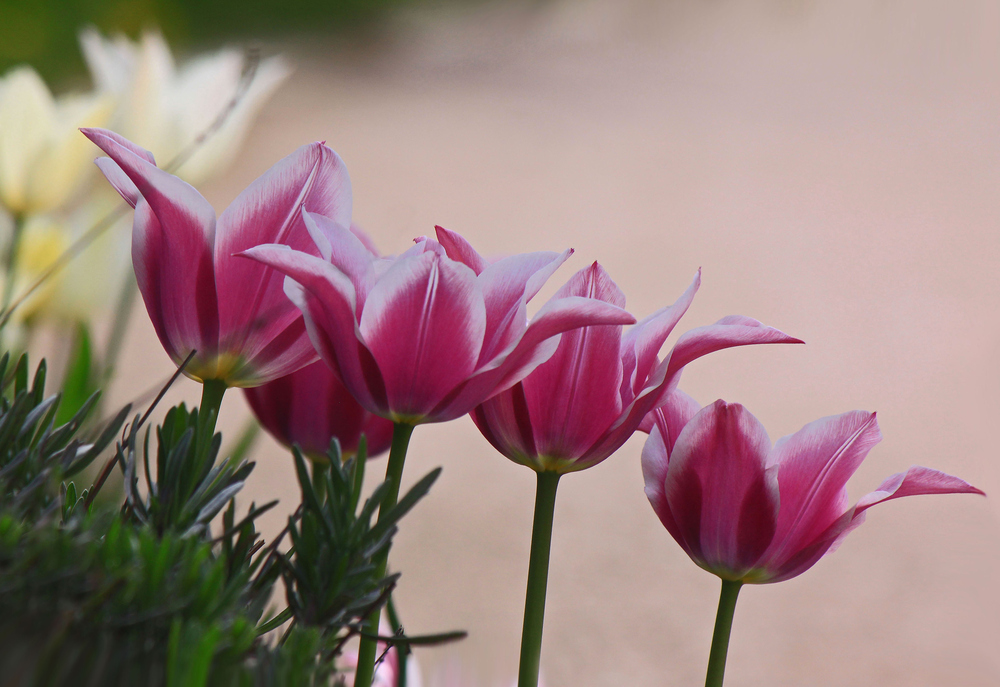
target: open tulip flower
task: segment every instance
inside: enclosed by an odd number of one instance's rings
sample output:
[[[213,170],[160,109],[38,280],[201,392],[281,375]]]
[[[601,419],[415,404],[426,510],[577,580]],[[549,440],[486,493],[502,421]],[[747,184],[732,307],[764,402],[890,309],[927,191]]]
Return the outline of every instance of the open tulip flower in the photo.
[[[538,472],[535,513],[521,654],[520,687],[533,687],[537,684],[548,559],[556,490],[560,474],[586,469],[604,460],[624,444],[656,403],[677,384],[683,366],[699,357],[722,348],[759,343],[802,343],[797,339],[746,317],[727,317],[713,325],[686,332],[662,362],[657,358],[660,347],[689,307],[700,284],[700,271],[680,299],[636,324],[624,336],[621,324],[591,326],[564,334],[555,353],[518,384],[478,406],[470,415],[484,436],[501,454]],[[624,308],[626,297],[597,262],[575,274],[557,293],[555,298],[588,297]]]
[[[983,493],[961,479],[919,465],[885,480],[877,489],[850,506],[845,485],[881,436],[874,412],[854,411],[817,420],[772,445],[762,424],[742,406],[720,400],[700,410],[696,401],[676,390],[653,415],[654,424],[641,456],[647,497],[664,526],[695,563],[723,579],[723,592],[709,666],[708,685],[721,685],[733,611],[740,585],[780,582],[804,573],[862,522],[869,507],[889,500],[915,494]]]
[[[632,323],[634,318],[617,305],[574,295],[552,298],[529,323],[525,305],[571,252],[519,254],[491,262],[482,257],[459,235],[437,226],[437,240],[422,237],[407,251],[393,260],[376,258],[349,229],[330,218],[303,211],[303,218],[313,234],[322,257],[283,246],[258,246],[242,253],[287,275],[286,291],[303,312],[311,338],[324,361],[334,370],[361,406],[396,423],[385,477],[391,486],[380,510],[380,516],[395,504],[410,436],[416,424],[447,421],[464,415],[490,397],[514,385],[555,352],[561,333],[587,325]],[[371,684],[375,654],[375,641],[362,638],[356,684]],[[366,624],[372,634],[378,625],[377,611]],[[386,570],[384,558],[376,571],[381,576]]]
[[[98,159],[98,165],[110,182],[135,210],[132,247],[133,264],[139,289],[160,341],[175,363],[180,364],[192,350],[198,351],[183,372],[198,381],[217,380],[228,386],[254,386],[291,373],[318,358],[307,336],[301,315],[284,294],[281,275],[261,264],[232,256],[259,243],[279,242],[301,251],[317,251],[302,220],[301,209],[305,205],[349,227],[351,212],[351,189],[346,167],[334,151],[319,142],[303,146],[258,178],[217,218],[212,206],[189,184],[157,167],[151,154],[114,133],[98,129],[84,129],[84,133],[111,157]]]
[[[762,343],[801,343],[801,341],[747,317],[727,317],[712,325],[685,332],[662,363],[657,356],[661,346],[690,305],[700,284],[700,272],[680,299],[631,327],[623,336],[622,326],[596,326],[564,333],[555,354],[514,387],[478,406],[470,415],[487,440],[505,456],[539,471],[570,472],[592,467],[614,453],[635,431],[645,416],[669,390],[675,387],[686,364],[708,353],[730,347]],[[597,262],[574,275],[555,297],[590,297],[624,308],[626,297]]]
[[[590,324],[623,324],[635,320],[618,305],[573,295],[553,298],[529,324],[525,305],[570,253],[541,252],[517,255],[489,263],[459,235],[437,227],[437,241],[422,236],[410,250],[392,260],[376,258],[352,232],[327,217],[305,211],[304,218],[317,240],[322,257],[281,246],[258,246],[243,253],[289,276],[288,293],[305,315],[315,347],[363,407],[392,421],[412,424],[447,421],[462,416],[494,394],[514,385],[555,351],[560,333]]]
[[[304,453],[314,460],[324,460],[332,438],[336,437],[345,456],[356,454],[361,434],[365,435],[368,458],[389,450],[393,429],[393,422],[368,412],[358,404],[332,371],[320,360],[293,373],[253,388],[243,390],[253,412],[261,424],[273,437],[286,446],[298,445]]]

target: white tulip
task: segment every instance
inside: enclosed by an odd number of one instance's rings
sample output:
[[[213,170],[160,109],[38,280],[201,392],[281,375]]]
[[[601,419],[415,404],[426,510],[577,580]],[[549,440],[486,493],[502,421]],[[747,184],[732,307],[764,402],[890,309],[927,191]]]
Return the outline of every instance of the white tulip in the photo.
[[[80,35],[83,52],[98,91],[117,95],[120,105],[109,128],[151,151],[162,166],[168,164],[223,114],[238,91],[244,66],[244,52],[234,49],[225,49],[193,59],[177,68],[168,46],[159,32],[148,30],[137,44],[120,35],[110,40],[93,29],[86,29]],[[208,137],[174,173],[193,184],[204,182],[230,163],[259,109],[291,72],[287,62],[278,56],[261,61],[249,87],[226,117],[223,124]]]
[[[94,156],[93,146],[78,132],[78,127],[105,126],[112,110],[112,99],[106,95],[69,95],[54,99],[48,88],[33,69],[25,66],[13,69],[0,79],[0,200],[10,213],[19,215],[52,210],[66,202],[92,168],[90,164]]]

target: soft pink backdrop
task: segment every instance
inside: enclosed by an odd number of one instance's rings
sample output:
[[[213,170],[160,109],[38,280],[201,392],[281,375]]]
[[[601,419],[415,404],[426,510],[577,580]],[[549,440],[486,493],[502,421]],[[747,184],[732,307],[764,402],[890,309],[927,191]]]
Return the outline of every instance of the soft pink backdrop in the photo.
[[[701,265],[705,283],[680,330],[736,313],[750,315],[806,340],[807,346],[728,350],[691,365],[681,386],[704,404],[720,397],[747,405],[777,438],[820,416],[858,408],[877,410],[885,436],[849,487],[855,498],[914,462],[956,473],[991,493],[1000,493],[997,391],[1000,387],[1000,10],[995,2],[774,0],[631,2],[572,2],[427,11],[397,18],[386,34],[278,47],[295,56],[298,72],[266,110],[227,179],[205,190],[219,209],[267,167],[302,143],[323,138],[343,156],[355,185],[355,216],[385,252],[399,252],[438,223],[460,232],[485,254],[574,247],[577,252],[539,299],[595,258],[601,261],[628,296],[630,310],[639,317],[675,300]],[[736,616],[726,685],[994,686],[1000,683],[1000,533],[996,500],[971,497],[926,497],[880,505],[836,553],[793,582],[744,589]],[[642,439],[636,437],[602,466],[563,479],[557,508],[542,666],[550,687],[696,685],[703,679],[718,590],[718,580],[692,565],[659,524],[643,496],[639,461]],[[466,418],[446,425],[417,428],[404,481],[443,464],[444,477],[404,525],[391,561],[403,574],[398,601],[407,629],[414,634],[465,627],[470,639],[453,647],[419,652],[428,674],[455,660],[485,687],[515,675],[534,483],[533,474],[496,454]],[[138,313],[117,397],[154,383],[171,371],[143,313]],[[298,498],[289,458],[266,439],[245,501],[281,497],[285,513]],[[246,407],[234,392],[224,408],[223,427],[232,433],[242,425]],[[188,381],[175,394],[197,399],[198,389]],[[265,520],[272,534],[285,517],[277,512]]]

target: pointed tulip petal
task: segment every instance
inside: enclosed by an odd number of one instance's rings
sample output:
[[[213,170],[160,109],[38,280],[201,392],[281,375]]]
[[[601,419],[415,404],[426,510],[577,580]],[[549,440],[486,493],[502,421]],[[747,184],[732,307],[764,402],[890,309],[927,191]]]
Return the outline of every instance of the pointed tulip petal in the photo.
[[[448,257],[465,265],[474,271],[478,277],[491,263],[478,253],[461,235],[439,226],[434,226],[438,241],[444,248]]]
[[[536,449],[540,455],[552,458],[576,458],[584,454],[620,415],[622,408],[619,392],[622,374],[620,352],[622,327],[617,325],[607,326],[591,326],[571,330],[564,333],[554,354],[524,379],[523,385],[530,414],[534,423]],[[625,297],[599,264],[595,263],[576,274],[556,296],[587,297],[621,307]],[[552,389],[559,389],[559,399],[552,398]]]
[[[572,254],[572,249],[561,253],[541,252],[516,255],[501,259],[485,268],[480,275],[487,315],[487,327],[479,363],[484,364],[509,348],[523,333],[527,325],[527,312],[526,305],[558,267]]]
[[[136,207],[133,229],[132,256],[137,283],[151,321],[164,348],[176,364],[180,364],[192,349],[199,350],[199,357],[184,371],[197,376],[200,365],[216,354],[218,340],[216,295],[211,250],[200,233],[195,235],[166,231],[146,201],[140,198]]]
[[[349,278],[354,286],[356,298],[356,311],[362,312],[369,292],[377,279],[374,266],[377,258],[354,231],[326,217],[309,212],[302,212],[305,224],[321,251],[325,253],[323,257],[329,261]]]
[[[913,466],[904,473],[895,474],[885,480],[879,488],[860,499],[855,508],[855,516],[859,515],[872,506],[892,499],[915,495],[970,493],[985,495],[984,492],[961,479],[936,470],[919,466]]]
[[[135,208],[141,196],[139,190],[131,180],[111,158],[107,157],[102,157],[95,160],[95,163],[104,176],[113,187],[132,208]]]
[[[677,441],[670,459],[664,487],[667,503],[687,548],[694,552],[700,565],[726,579],[738,579],[757,562],[770,543],[775,532],[779,501],[774,471],[765,469],[770,443],[762,425],[740,405],[718,401],[699,412],[685,427]]]
[[[622,353],[623,374],[621,393],[623,403],[628,404],[640,393],[657,361],[657,353],[678,322],[690,306],[700,285],[701,271],[699,270],[689,287],[674,304],[659,311],[642,320],[628,330],[623,338],[621,347]]]
[[[434,412],[442,421],[463,415],[490,397],[508,389],[523,379],[555,352],[561,333],[589,325],[620,325],[634,322],[634,318],[621,308],[593,299],[577,297],[551,299],[536,315],[515,347],[510,352],[495,359],[469,379],[456,393],[448,397]]]
[[[337,374],[361,405],[372,412],[382,414],[386,412],[384,387],[377,367],[361,337],[354,311],[354,291],[350,280],[339,270],[320,258],[309,254],[291,250],[286,246],[262,245],[250,249],[238,255],[269,265],[289,277],[285,285],[286,294],[303,313],[308,334],[317,351],[330,368]]]
[[[768,553],[768,559],[779,563],[793,552],[803,548],[822,534],[849,509],[845,485],[872,448],[882,439],[875,414],[864,411],[853,411],[840,415],[823,418],[810,423],[797,432],[777,441],[770,461],[777,467],[782,506],[774,549]]]
[[[220,336],[223,347],[238,342],[248,360],[253,358],[282,332],[286,331],[300,315],[283,293],[283,275],[252,261],[234,259],[232,255],[260,244],[281,244],[307,253],[319,254],[304,223],[301,212],[305,208],[327,215],[346,225],[350,223],[351,201],[350,182],[344,165],[334,151],[319,142],[302,147],[276,164],[244,190],[219,218],[215,252],[216,279],[220,300]]]
[[[469,267],[431,252],[396,261],[370,292],[361,317],[360,332],[377,363],[386,383],[389,404],[398,418],[425,419],[435,406],[473,373],[481,350],[486,323],[486,313],[482,295],[476,276]]]
[[[161,226],[168,232],[172,242],[176,241],[191,247],[203,245],[211,250],[214,243],[216,222],[214,209],[191,185],[153,165],[137,146],[124,143],[120,136],[100,129],[82,129],[83,133],[107,154],[133,183],[146,201]]]

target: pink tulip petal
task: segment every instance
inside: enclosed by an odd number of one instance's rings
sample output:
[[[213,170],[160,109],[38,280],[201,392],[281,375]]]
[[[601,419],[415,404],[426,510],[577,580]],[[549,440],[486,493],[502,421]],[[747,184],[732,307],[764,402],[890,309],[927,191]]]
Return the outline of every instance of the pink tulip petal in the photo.
[[[356,311],[362,312],[368,295],[377,278],[374,267],[377,258],[354,231],[326,217],[309,212],[303,212],[306,227],[324,252],[323,257],[345,274],[351,281],[354,287],[356,298]]]
[[[522,384],[518,383],[506,391],[496,395],[477,406],[471,411],[470,416],[485,438],[499,451],[516,462],[536,468],[535,457],[539,454],[535,447],[531,420]]]
[[[701,273],[700,268],[689,287],[673,305],[664,308],[644,319],[629,329],[623,338],[621,347],[622,353],[623,375],[620,393],[624,404],[628,404],[640,393],[657,361],[657,354],[667,337],[690,306],[700,285]]]
[[[213,247],[216,225],[214,209],[194,188],[177,177],[157,168],[150,160],[135,151],[140,149],[119,136],[100,129],[83,129],[83,133],[107,154],[133,183],[149,205],[160,224],[168,234],[171,242],[176,242],[185,246],[191,259],[200,254],[202,244]]]
[[[95,164],[113,187],[132,208],[135,208],[141,196],[139,190],[131,180],[111,158],[107,157],[101,157],[95,160]]]
[[[566,331],[589,325],[620,325],[634,322],[634,318],[627,312],[615,306],[597,300],[579,297],[551,299],[536,315],[513,350],[495,359],[487,366],[479,371],[435,409],[435,415],[441,421],[460,417],[490,397],[508,389],[531,373],[537,366],[552,356],[558,346],[559,335]]]
[[[480,286],[473,271],[464,265],[429,251],[420,255],[397,260],[370,292],[359,322],[361,335],[375,359],[386,383],[389,405],[397,418],[425,420],[435,406],[475,371],[486,327],[486,311]]]
[[[855,508],[855,516],[859,515],[872,506],[892,499],[915,495],[963,493],[973,493],[985,496],[984,492],[961,479],[936,470],[919,466],[913,466],[904,473],[900,473],[890,476],[874,491],[861,498]]]
[[[691,330],[683,334],[673,348],[670,355],[666,378],[671,389],[675,385],[680,372],[690,362],[709,353],[732,347],[757,344],[774,343],[804,343],[800,340],[748,317],[738,316],[729,316],[719,320],[716,324]]]
[[[479,364],[483,365],[515,344],[527,327],[527,312],[526,305],[558,267],[572,254],[572,249],[561,253],[541,252],[516,255],[501,259],[485,268],[479,278],[483,291],[487,315],[487,326]]]
[[[222,348],[239,348],[249,360],[254,358],[276,337],[285,332],[300,315],[283,293],[283,276],[259,263],[232,258],[234,254],[260,244],[281,244],[314,255],[319,253],[302,219],[303,208],[328,216],[346,225],[350,223],[351,189],[346,169],[337,154],[319,142],[302,147],[276,164],[244,190],[219,218],[215,250],[216,280],[220,301],[220,335]],[[304,335],[304,328],[298,327],[294,329]]]
[[[111,141],[126,149],[153,165],[157,165],[152,153],[122,136],[110,130],[97,128],[81,128],[80,131],[99,146],[102,145],[96,142],[95,137],[100,137]]]
[[[535,436],[537,454],[551,458],[575,458],[584,454],[604,433],[622,411],[619,393],[622,373],[620,353],[622,327],[617,325],[605,326],[591,326],[568,331],[563,334],[555,353],[522,381]],[[558,293],[556,297],[588,297],[620,307],[624,306],[624,295],[599,264],[595,263],[577,273]]]
[[[670,456],[664,487],[667,503],[686,549],[693,551],[700,565],[728,579],[738,579],[756,563],[774,536],[778,513],[779,497],[774,471],[765,469],[770,443],[762,424],[740,405],[718,401],[699,412],[683,429]]]
[[[438,241],[445,250],[448,257],[465,265],[474,271],[478,277],[491,263],[483,257],[460,235],[437,225],[435,229]]]
[[[217,308],[211,248],[204,240],[204,234],[165,231],[147,201],[141,197],[136,207],[133,225],[132,258],[138,286],[151,321],[164,348],[174,362],[179,365],[193,349],[199,351],[198,359],[203,362],[216,354],[218,339]],[[190,373],[199,366],[199,360],[185,369]]]
[[[387,412],[385,390],[377,367],[361,336],[354,312],[355,298],[353,287],[348,277],[333,266],[316,256],[289,249],[285,246],[263,245],[245,251],[239,255],[271,266],[289,277],[285,284],[286,294],[303,313],[307,331],[311,341],[325,362],[341,379],[361,405],[372,412],[383,414]]]
[[[808,424],[797,432],[777,441],[770,462],[777,467],[782,506],[774,545],[766,557],[778,565],[786,558],[815,540],[849,509],[845,485],[869,452],[882,439],[875,414],[864,411],[854,411],[840,415],[823,418]]]

